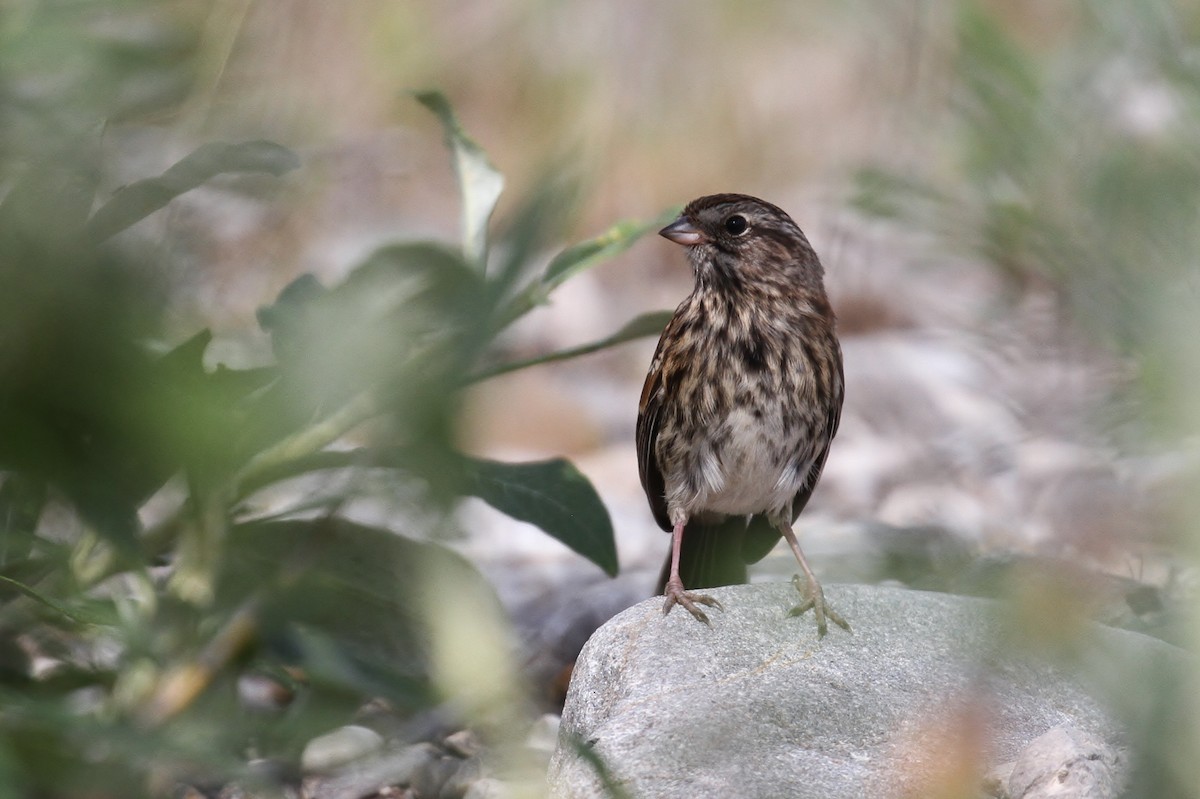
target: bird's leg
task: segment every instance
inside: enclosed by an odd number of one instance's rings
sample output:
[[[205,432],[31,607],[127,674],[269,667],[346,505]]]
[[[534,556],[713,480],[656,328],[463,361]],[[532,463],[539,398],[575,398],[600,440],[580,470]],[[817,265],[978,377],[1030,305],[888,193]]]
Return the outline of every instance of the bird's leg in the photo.
[[[827,631],[826,618],[849,632],[851,627],[825,600],[822,588],[806,560],[790,524],[782,520],[777,526],[792,550],[807,581],[802,587],[799,575],[793,576],[792,584],[800,594],[803,601],[789,612],[789,616],[798,616],[812,609],[816,619],[819,637],[823,637]]]
[[[700,604],[724,610],[721,605],[714,597],[685,591],[679,572],[679,565],[682,542],[685,525],[685,521],[677,521],[674,525],[672,536],[672,549],[670,575],[665,587],[664,595],[666,599],[663,611],[665,616],[677,602],[686,609],[698,620],[706,624],[710,624],[708,616],[696,605]]]

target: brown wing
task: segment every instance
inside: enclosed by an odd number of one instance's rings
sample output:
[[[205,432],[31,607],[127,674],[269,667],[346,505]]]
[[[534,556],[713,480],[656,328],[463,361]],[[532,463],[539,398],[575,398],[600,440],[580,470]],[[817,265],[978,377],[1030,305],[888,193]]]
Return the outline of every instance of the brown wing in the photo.
[[[833,405],[827,417],[826,434],[823,447],[810,468],[808,476],[803,488],[797,492],[792,504],[792,521],[796,519],[805,507],[821,476],[829,451],[830,446],[839,426],[844,394],[840,393]],[[838,385],[844,393],[844,376],[842,362],[840,356],[837,360],[838,380]]]
[[[656,521],[663,530],[671,531],[672,527],[667,510],[664,479],[654,451],[659,429],[660,416],[662,408],[662,371],[658,366],[658,351],[645,381],[639,403],[639,410],[636,427],[636,441],[640,480]]]

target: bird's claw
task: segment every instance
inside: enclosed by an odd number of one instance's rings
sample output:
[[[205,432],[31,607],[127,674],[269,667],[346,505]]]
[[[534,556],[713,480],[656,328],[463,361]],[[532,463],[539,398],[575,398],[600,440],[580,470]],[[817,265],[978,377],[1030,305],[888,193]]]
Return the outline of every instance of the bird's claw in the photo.
[[[707,625],[712,626],[709,618],[697,605],[703,605],[716,608],[723,611],[723,607],[719,601],[710,596],[686,591],[681,583],[674,581],[669,581],[664,592],[666,599],[663,609],[664,615],[668,614],[674,605],[678,604],[685,608],[697,620]]]
[[[827,634],[826,618],[847,631],[851,631],[850,625],[825,600],[822,587],[815,579],[802,583],[799,575],[794,575],[791,582],[803,599],[801,603],[791,609],[788,617],[800,616],[812,608],[816,619],[819,639]]]

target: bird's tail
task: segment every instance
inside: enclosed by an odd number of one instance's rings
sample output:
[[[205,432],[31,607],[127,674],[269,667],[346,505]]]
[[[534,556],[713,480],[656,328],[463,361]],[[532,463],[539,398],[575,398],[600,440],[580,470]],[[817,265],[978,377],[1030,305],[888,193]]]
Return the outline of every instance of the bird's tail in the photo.
[[[718,521],[691,521],[685,529],[681,548],[680,575],[683,584],[688,590],[746,583],[748,579],[747,564],[761,559],[778,541],[780,534],[763,516],[756,516],[748,521],[743,517],[731,517]],[[657,584],[656,592],[662,594],[670,574],[670,557],[669,552]]]

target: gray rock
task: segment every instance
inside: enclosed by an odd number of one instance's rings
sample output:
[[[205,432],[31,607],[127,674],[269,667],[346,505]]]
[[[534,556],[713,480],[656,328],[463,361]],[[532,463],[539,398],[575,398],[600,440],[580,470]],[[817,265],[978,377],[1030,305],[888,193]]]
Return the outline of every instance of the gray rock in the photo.
[[[1005,796],[1011,799],[1114,799],[1120,795],[1124,786],[1124,759],[1120,750],[1072,726],[1064,725],[1041,735],[1022,751],[1007,779]]]
[[[483,745],[476,733],[470,730],[464,729],[455,732],[443,739],[442,744],[447,751],[461,758],[467,758],[479,755],[483,749]]]
[[[348,725],[312,739],[305,745],[301,758],[302,769],[307,772],[319,772],[332,770],[380,751],[383,746],[383,739],[374,730],[356,725]]]
[[[450,756],[436,757],[429,761],[424,768],[415,773],[409,783],[415,793],[421,797],[438,797],[446,783],[456,775],[463,763],[461,759]]]
[[[491,778],[483,778],[474,783],[466,793],[463,799],[509,799],[513,796],[513,792],[506,784],[497,779]]]
[[[400,751],[384,753],[364,762],[356,762],[344,767],[331,777],[307,781],[307,795],[321,799],[361,799],[392,785],[408,785],[422,778],[426,770],[437,769],[442,758],[437,748],[427,742],[406,747]]]
[[[526,739],[526,746],[535,753],[544,753],[544,758],[548,760],[552,756],[558,737],[562,718],[556,714],[544,714],[533,724]]]
[[[1028,743],[1051,728],[1068,723],[1110,745],[1120,741],[1120,731],[1097,697],[1135,669],[1184,658],[1178,649],[1138,634],[1090,624],[1076,647],[1079,662],[1096,668],[1070,671],[1012,648],[1000,602],[884,587],[828,586],[827,598],[854,626],[852,635],[834,627],[818,641],[812,617],[786,618],[797,596],[786,583],[713,589],[726,611],[711,613],[711,629],[678,610],[664,618],[658,597],[628,609],[596,632],[581,654],[569,692],[558,745],[550,768],[551,795],[562,798],[606,796],[599,770],[632,796],[675,797],[723,796],[831,799],[899,794],[923,796],[966,761],[975,770],[1015,759]]]
[[[483,778],[482,762],[477,756],[461,760],[458,767],[442,786],[438,794],[438,799],[463,799],[473,784]]]

